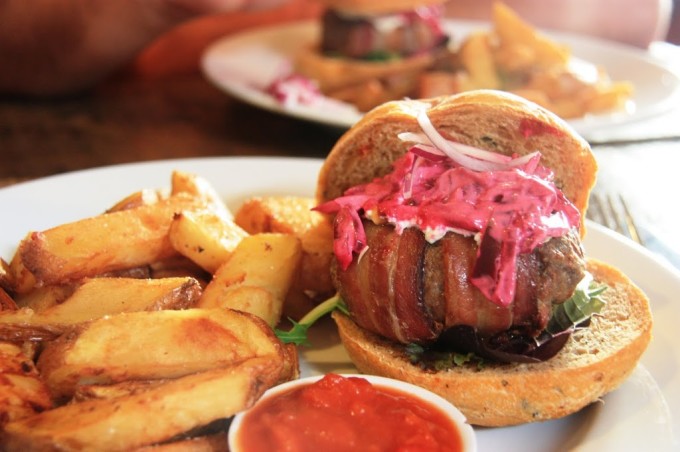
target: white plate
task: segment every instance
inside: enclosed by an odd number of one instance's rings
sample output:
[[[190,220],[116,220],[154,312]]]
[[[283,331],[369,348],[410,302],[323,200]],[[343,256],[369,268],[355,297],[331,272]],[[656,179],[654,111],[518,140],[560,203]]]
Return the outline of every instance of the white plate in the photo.
[[[572,450],[599,451],[644,450],[664,451],[678,449],[680,429],[680,348],[676,345],[680,306],[677,297],[680,292],[680,274],[674,269],[664,265],[650,253],[628,240],[591,223],[585,245],[589,255],[617,265],[645,290],[651,299],[655,318],[654,337],[637,370],[618,390],[605,397],[603,401],[561,420],[508,428],[478,429],[479,450],[530,451]],[[269,194],[312,195],[321,161],[312,159],[242,158],[207,158],[203,159],[175,160],[116,166],[71,173],[0,189],[0,206],[6,214],[0,224],[0,256],[8,260],[13,255],[17,242],[30,230],[40,230],[65,222],[100,213],[126,195],[142,188],[168,187],[173,168],[197,173],[209,180],[232,208],[236,208],[247,196]],[[301,348],[302,372],[305,376],[333,371],[347,373],[357,372],[346,356],[330,320],[312,329],[312,348]]]
[[[206,49],[201,63],[204,74],[212,83],[240,100],[267,110],[302,119],[342,128],[348,128],[361,117],[361,113],[347,104],[340,108],[335,104],[322,103],[314,106],[285,107],[262,90],[290,65],[292,55],[299,49],[315,41],[319,33],[319,25],[311,20],[296,23],[259,28],[220,39]],[[614,80],[629,80],[635,87],[632,111],[594,115],[569,121],[579,133],[587,137],[589,132],[653,117],[668,111],[675,106],[680,98],[680,77],[640,49],[594,38],[564,33],[549,33],[559,42],[567,44],[578,59],[602,66]],[[446,29],[456,42],[473,30],[488,28],[486,23],[448,20],[444,23]]]

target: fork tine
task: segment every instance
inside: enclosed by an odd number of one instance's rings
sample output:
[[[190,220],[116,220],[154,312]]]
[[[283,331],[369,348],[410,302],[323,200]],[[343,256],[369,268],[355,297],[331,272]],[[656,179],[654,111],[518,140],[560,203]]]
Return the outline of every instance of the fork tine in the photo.
[[[606,227],[630,238],[638,243],[644,245],[628,205],[622,195],[611,196],[598,193],[592,193],[587,214],[589,218],[601,224]]]
[[[623,217],[629,236],[635,241],[640,244],[644,245],[643,241],[638,232],[638,229],[636,225],[627,203],[623,197],[619,194],[618,199],[619,203],[623,208],[624,213]]]
[[[620,214],[620,210],[615,203],[617,201],[611,196],[607,196],[606,203],[610,213],[609,217],[613,225],[612,229],[613,229],[620,233],[620,234],[627,235],[628,230],[625,226],[625,222]]]
[[[616,226],[612,220],[613,216],[610,210],[610,206],[603,199],[602,195],[598,193],[593,193],[591,197],[591,204],[589,205],[593,208],[588,210],[591,215],[593,220],[601,224],[610,229],[616,230]]]

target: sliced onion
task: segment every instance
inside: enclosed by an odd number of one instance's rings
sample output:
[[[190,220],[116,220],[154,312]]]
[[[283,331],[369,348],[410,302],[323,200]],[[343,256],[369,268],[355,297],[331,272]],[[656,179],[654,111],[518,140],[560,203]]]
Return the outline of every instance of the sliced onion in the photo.
[[[534,163],[533,163],[529,172],[533,173],[537,165],[541,155],[539,151],[535,151],[520,157],[515,158],[508,162],[508,167],[514,168],[524,166],[536,159]]]
[[[424,134],[408,132],[401,133],[397,136],[400,140],[418,144],[418,150],[434,156],[445,155],[460,165],[475,171],[490,171],[505,170],[523,166],[541,154],[537,151],[517,158],[514,158],[495,152],[485,150],[448,140],[437,131],[424,110],[417,115],[418,122]]]
[[[423,157],[432,160],[437,161],[445,160],[448,156],[437,148],[431,145],[417,145],[410,148],[410,151],[419,157]]]

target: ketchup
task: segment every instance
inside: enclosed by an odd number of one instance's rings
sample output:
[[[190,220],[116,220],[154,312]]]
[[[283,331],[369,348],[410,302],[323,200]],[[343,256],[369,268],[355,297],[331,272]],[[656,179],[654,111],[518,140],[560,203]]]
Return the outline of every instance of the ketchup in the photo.
[[[314,383],[296,388],[270,398],[264,399],[246,414],[241,425],[238,441],[241,449],[249,452],[268,451],[330,452],[352,450],[375,451],[462,451],[461,435],[454,423],[438,408],[407,393],[384,387],[377,386],[360,377],[345,377],[335,374],[328,374]]]

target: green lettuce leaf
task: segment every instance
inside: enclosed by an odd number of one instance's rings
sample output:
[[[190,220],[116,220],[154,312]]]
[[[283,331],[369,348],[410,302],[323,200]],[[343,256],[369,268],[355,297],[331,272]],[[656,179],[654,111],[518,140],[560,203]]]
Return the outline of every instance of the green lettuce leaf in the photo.
[[[291,330],[286,331],[279,329],[275,329],[275,333],[280,340],[285,343],[293,343],[297,345],[309,345],[307,334],[308,329],[319,319],[337,309],[348,316],[349,312],[344,302],[338,294],[326,300],[318,305],[306,314],[299,322],[289,319],[292,324]]]
[[[592,316],[601,312],[602,308],[606,305],[606,301],[601,296],[607,287],[603,285],[598,286],[593,280],[592,275],[586,273],[586,277],[578,284],[572,297],[560,304],[556,307],[545,331],[550,334],[554,335],[568,331],[573,331],[578,325],[587,320]]]

